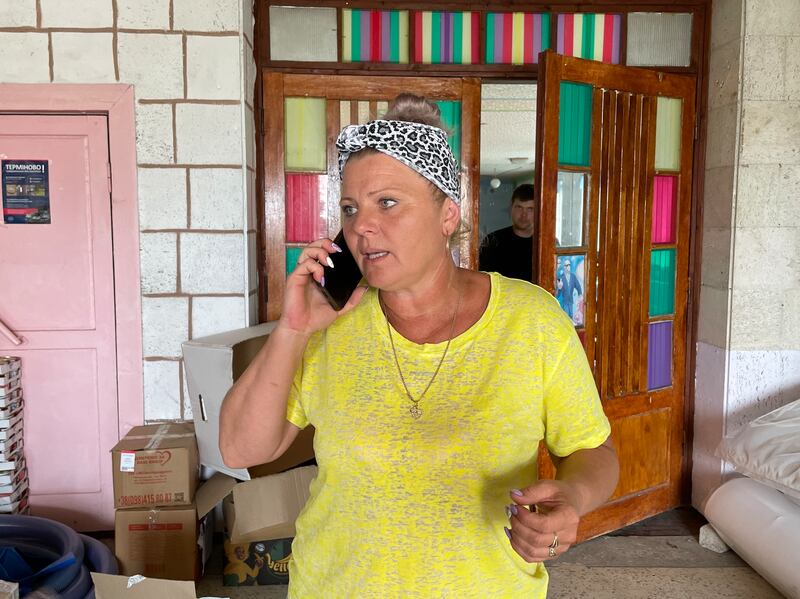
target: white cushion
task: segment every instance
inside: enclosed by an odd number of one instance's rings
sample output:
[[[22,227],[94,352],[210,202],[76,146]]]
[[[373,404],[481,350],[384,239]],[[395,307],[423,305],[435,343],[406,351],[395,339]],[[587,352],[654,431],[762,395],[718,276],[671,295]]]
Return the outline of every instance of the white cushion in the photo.
[[[749,423],[733,438],[724,438],[717,449],[717,455],[731,464],[738,472],[781,491],[790,496],[800,499],[800,399],[756,419]]]

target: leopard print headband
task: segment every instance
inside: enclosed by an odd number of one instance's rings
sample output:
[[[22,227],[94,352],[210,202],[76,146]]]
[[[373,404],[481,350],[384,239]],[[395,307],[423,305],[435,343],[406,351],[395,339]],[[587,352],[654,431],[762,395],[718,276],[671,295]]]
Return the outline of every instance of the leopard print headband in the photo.
[[[337,139],[336,146],[339,151],[339,174],[341,179],[346,162],[352,154],[369,147],[394,158],[417,172],[435,185],[456,203],[460,203],[460,180],[457,162],[447,142],[447,133],[439,128],[419,123],[391,120],[374,120],[362,125],[351,125],[344,128]]]

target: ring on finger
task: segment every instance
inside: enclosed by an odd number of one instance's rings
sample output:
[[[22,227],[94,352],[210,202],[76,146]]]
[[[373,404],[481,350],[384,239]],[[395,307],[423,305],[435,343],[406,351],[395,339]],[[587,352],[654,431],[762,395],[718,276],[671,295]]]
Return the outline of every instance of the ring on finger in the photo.
[[[556,551],[559,545],[558,536],[555,532],[554,537],[552,542],[548,547],[548,553],[549,557],[555,557],[556,555]]]

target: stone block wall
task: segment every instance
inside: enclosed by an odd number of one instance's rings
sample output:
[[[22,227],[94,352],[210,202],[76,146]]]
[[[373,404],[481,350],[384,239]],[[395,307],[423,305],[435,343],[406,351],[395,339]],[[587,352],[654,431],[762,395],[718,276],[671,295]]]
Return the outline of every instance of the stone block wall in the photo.
[[[253,24],[252,3],[248,0],[39,0],[0,0],[0,83],[130,83],[135,95],[140,232],[145,420],[191,419],[191,409],[184,381],[180,343],[187,339],[257,323],[255,261],[255,164]]]
[[[709,84],[704,210],[703,255],[696,382],[693,469],[693,503],[700,508],[707,495],[728,476],[728,469],[713,453],[723,436],[732,436],[748,421],[800,396],[800,176],[800,4],[794,0],[715,0],[713,6]]]

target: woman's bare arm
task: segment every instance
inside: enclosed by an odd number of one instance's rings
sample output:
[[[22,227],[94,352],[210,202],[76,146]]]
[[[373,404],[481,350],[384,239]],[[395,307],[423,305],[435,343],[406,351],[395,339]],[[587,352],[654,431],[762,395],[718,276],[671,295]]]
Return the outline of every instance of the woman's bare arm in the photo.
[[[309,336],[283,327],[279,324],[273,331],[251,364],[228,392],[223,403],[220,415],[219,442],[221,454],[226,465],[233,468],[247,467],[271,461],[279,457],[296,437],[300,429],[286,420],[286,406],[294,375],[300,364]]]

